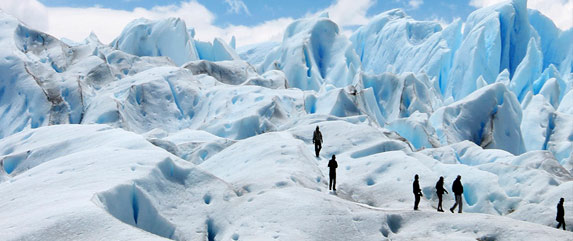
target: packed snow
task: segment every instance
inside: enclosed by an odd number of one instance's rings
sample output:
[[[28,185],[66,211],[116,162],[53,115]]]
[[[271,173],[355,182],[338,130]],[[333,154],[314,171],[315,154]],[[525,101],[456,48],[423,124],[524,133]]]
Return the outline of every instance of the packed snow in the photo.
[[[194,25],[177,18],[160,20],[134,19],[110,45],[102,44],[94,33],[78,44],[32,29],[0,10],[0,224],[0,240],[415,240],[573,240],[573,40],[573,29],[562,31],[538,11],[528,9],[526,0],[515,0],[476,10],[466,18],[442,27],[438,22],[415,20],[398,8],[378,14],[348,37],[326,13],[296,20],[286,28],[281,42],[236,47],[241,40],[216,38],[211,42],[196,41]],[[464,187],[462,215],[447,212],[454,201],[451,184],[459,174]],[[412,181],[418,173],[423,195],[419,211],[413,211]],[[328,161],[334,154],[338,162],[336,191],[329,191]],[[445,178],[444,213],[438,212],[435,184],[441,175]],[[556,205],[564,197],[566,231],[556,229]],[[319,157],[315,156],[312,135],[318,125],[324,140]]]

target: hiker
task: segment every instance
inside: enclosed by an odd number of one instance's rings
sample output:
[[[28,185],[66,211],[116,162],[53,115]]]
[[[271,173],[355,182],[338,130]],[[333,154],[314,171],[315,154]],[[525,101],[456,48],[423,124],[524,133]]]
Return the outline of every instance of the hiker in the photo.
[[[338,166],[335,155],[332,155],[332,159],[330,160],[329,161],[328,166],[330,171],[329,174],[330,177],[329,190],[333,190],[336,191],[336,187],[335,189],[336,183],[336,169]]]
[[[436,184],[435,189],[436,187],[436,191],[438,198],[438,204],[437,211],[440,212],[444,212],[442,206],[442,196],[444,192],[448,194],[447,190],[445,190],[443,186],[444,182],[444,180],[443,176],[441,176]]]
[[[319,127],[317,126],[315,131],[314,132],[313,137],[313,141],[312,139],[314,146],[315,144],[315,152],[317,159],[319,156],[319,154],[322,147],[322,145],[321,145],[323,141],[321,132],[319,131]]]
[[[557,206],[557,212],[556,221],[559,223],[557,227],[558,230],[561,226],[562,225],[563,230],[566,230],[564,216],[564,208],[563,206],[564,202],[564,198],[561,198]]]
[[[415,196],[415,199],[414,210],[418,210],[418,205],[420,201],[420,197],[424,196],[423,195],[421,192],[421,190],[419,184],[419,177],[416,173],[415,178],[415,179],[413,183],[413,192]]]
[[[452,186],[452,190],[455,196],[455,203],[450,209],[451,212],[453,213],[457,205],[459,205],[458,213],[462,213],[462,201],[463,187],[461,181],[461,177],[462,176],[458,175]]]

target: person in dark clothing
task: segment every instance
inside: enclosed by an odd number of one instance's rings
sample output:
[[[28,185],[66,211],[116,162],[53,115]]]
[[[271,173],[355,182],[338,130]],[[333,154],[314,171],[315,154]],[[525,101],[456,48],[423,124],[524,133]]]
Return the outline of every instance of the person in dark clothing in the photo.
[[[437,211],[440,212],[444,212],[442,206],[442,196],[444,192],[448,194],[447,190],[445,190],[443,186],[444,182],[444,180],[443,176],[439,178],[439,179],[435,186],[437,195],[438,197],[438,204]]]
[[[420,201],[420,197],[424,196],[423,195],[421,192],[421,190],[419,184],[419,177],[416,173],[415,178],[415,179],[413,183],[413,192],[415,196],[415,199],[414,210],[418,210],[418,205]]]
[[[455,196],[455,203],[450,209],[451,212],[453,213],[457,205],[459,205],[458,213],[462,213],[462,201],[463,187],[461,181],[461,177],[462,176],[458,175],[452,186],[452,190]]]
[[[335,189],[336,183],[336,169],[338,166],[335,155],[332,155],[332,159],[330,160],[329,161],[328,165],[330,172],[329,170],[330,181],[329,186],[329,190],[333,190],[336,191],[336,187]]]
[[[557,227],[558,230],[561,226],[562,225],[563,230],[566,230],[564,216],[564,208],[563,206],[564,202],[564,198],[561,198],[557,206],[557,212],[556,221],[559,223]]]
[[[319,154],[322,147],[322,143],[323,141],[321,132],[319,131],[319,127],[317,126],[315,131],[314,132],[313,137],[313,141],[312,139],[314,146],[315,144],[315,151],[316,157],[319,157]]]

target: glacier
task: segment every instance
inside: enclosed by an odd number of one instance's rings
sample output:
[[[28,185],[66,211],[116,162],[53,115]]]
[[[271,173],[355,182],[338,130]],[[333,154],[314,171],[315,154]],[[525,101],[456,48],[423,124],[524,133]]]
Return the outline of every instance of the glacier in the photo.
[[[433,21],[417,21],[398,8],[377,14],[347,37],[327,13],[295,20],[285,29],[282,41],[239,46],[241,39],[197,41],[193,25],[175,17],[159,20],[138,19],[128,24],[111,44],[102,44],[94,33],[77,43],[34,30],[0,10],[0,209],[0,240],[136,240],[409,240],[422,238],[433,240],[571,240],[571,224],[566,231],[555,229],[555,206],[561,197],[565,198],[565,223],[573,223],[573,111],[573,29],[561,30],[539,11],[528,9],[526,0],[513,0],[473,11],[466,20],[457,20],[445,26]],[[435,182],[443,175],[447,191],[458,174],[462,176],[464,214],[436,213]],[[328,161],[335,154],[339,163],[337,192],[328,191]],[[423,196],[419,211],[413,211],[412,180],[418,173]],[[319,125],[324,141],[319,158],[313,154],[312,132]],[[453,195],[445,195],[444,207],[454,204]]]
[[[120,35],[114,40],[110,44],[113,48],[129,54],[140,56],[164,56],[169,58],[176,65],[181,66],[187,62],[201,59],[213,61],[232,60],[238,60],[240,58],[232,47],[219,38],[214,38],[213,43],[200,41],[194,39],[194,29],[188,29],[185,22],[178,18],[170,18],[162,20],[157,20],[137,19],[128,24]]]
[[[286,75],[288,82],[288,86],[298,88],[304,90],[318,90],[325,83],[339,87],[343,87],[351,84],[357,71],[360,67],[360,61],[355,53],[352,49],[351,42],[341,34],[338,25],[328,18],[328,14],[323,14],[314,18],[309,18],[297,20],[289,25],[285,31],[281,45],[273,48],[258,67],[260,72],[266,72],[270,70],[282,70]]]

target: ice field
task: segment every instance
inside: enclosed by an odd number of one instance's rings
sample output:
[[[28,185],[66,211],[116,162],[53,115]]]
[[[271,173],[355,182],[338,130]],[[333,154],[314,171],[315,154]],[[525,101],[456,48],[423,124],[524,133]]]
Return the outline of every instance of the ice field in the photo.
[[[0,10],[0,216],[0,240],[450,240],[573,240],[573,29],[562,31],[540,12],[526,8],[526,0],[515,0],[471,12],[466,21],[456,21],[443,27],[437,22],[414,20],[399,8],[381,13],[347,37],[327,13],[296,20],[285,29],[282,42],[235,47],[236,39],[205,42],[194,39],[196,29],[181,19],[133,20],[112,43],[102,44],[93,33],[80,43],[66,42],[30,28]],[[448,210],[454,203],[451,185],[458,174],[464,186],[462,215]],[[337,192],[328,191],[328,159],[337,155]],[[561,197],[565,198],[566,231],[555,228],[556,205]],[[412,181],[418,173],[423,195],[419,211],[413,211]],[[445,179],[444,213],[437,212],[436,182],[442,175]],[[324,141],[320,157],[315,157],[311,134],[319,125]]]

